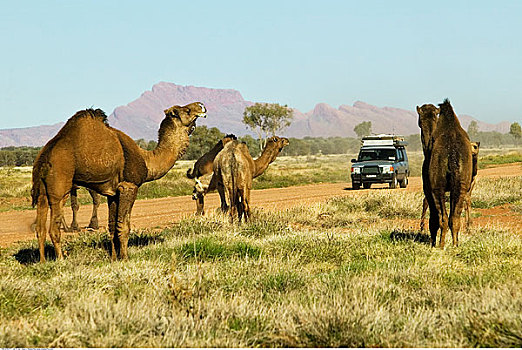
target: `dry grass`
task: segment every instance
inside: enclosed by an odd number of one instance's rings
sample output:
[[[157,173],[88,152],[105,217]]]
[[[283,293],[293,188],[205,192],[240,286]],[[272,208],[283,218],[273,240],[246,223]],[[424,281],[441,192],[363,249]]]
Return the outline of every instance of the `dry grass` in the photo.
[[[53,249],[48,245],[49,263],[39,265],[36,241],[0,250],[0,345],[4,347],[389,347],[514,347],[522,345],[522,237],[502,229],[475,230],[461,236],[461,245],[457,248],[450,245],[444,251],[430,248],[427,236],[395,226],[397,218],[419,218],[422,194],[383,190],[352,197],[336,197],[326,202],[273,213],[256,210],[249,224],[230,225],[226,216],[212,214],[208,217],[188,219],[161,231],[135,231],[130,239],[129,262],[109,263],[109,242],[105,232],[84,233],[66,240],[67,259],[53,262]],[[480,181],[476,192],[482,191]]]

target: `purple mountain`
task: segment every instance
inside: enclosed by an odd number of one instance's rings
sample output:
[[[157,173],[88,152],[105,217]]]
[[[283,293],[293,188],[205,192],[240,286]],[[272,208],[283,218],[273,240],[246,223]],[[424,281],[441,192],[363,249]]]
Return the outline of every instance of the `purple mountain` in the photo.
[[[225,133],[233,133],[237,135],[252,134],[242,122],[244,108],[254,103],[243,99],[238,91],[230,89],[214,89],[202,87],[182,86],[165,82],[160,82],[144,93],[137,99],[124,106],[117,107],[109,117],[110,125],[122,130],[134,139],[156,140],[160,121],[164,118],[163,110],[175,104],[181,105],[196,101],[203,102],[208,110],[208,118],[198,119],[198,124],[218,128]],[[406,135],[419,133],[416,112],[390,107],[377,107],[357,100],[352,106],[342,105],[336,109],[325,103],[318,103],[313,110],[306,113],[294,109],[294,120],[291,126],[282,132],[284,136],[301,138],[306,136],[319,137],[337,136],[354,137],[354,126],[364,121],[371,121],[373,133],[394,133]],[[0,130],[0,147],[9,146],[42,146],[57,133],[65,122],[55,124],[15,129]],[[480,131],[498,131],[504,133],[509,131],[510,123],[506,121],[498,124],[489,124],[477,120]],[[477,119],[464,115],[459,116],[462,126],[466,129],[471,121]]]

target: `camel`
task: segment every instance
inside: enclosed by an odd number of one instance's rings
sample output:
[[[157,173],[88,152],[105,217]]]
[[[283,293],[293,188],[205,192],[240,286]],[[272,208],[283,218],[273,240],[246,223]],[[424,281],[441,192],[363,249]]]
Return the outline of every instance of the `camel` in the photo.
[[[37,207],[37,216],[36,231],[39,243],[40,263],[45,261],[44,251],[47,214],[49,207],[51,211],[49,233],[58,259],[62,259],[60,224],[63,216],[62,209],[64,200],[71,191],[74,185],[88,188],[107,197],[109,212],[108,226],[111,237],[111,257],[113,261],[118,258],[128,260],[128,241],[130,229],[130,215],[139,188],[143,183],[158,179],[165,175],[184,153],[189,143],[189,136],[194,129],[197,117],[206,117],[206,109],[202,103],[196,102],[183,106],[174,106],[164,110],[165,116],[160,125],[157,148],[151,151],[143,150],[126,134],[109,126],[104,112],[100,109],[89,109],[79,111],[69,119],[56,136],[45,145],[33,166],[32,193],[32,204]]]
[[[253,178],[261,175],[276,158],[284,147],[289,144],[289,139],[275,136],[268,139],[264,149],[260,157],[255,160],[251,157],[246,144],[236,140],[228,143],[220,153],[215,158],[213,169],[214,170],[210,187],[214,183],[218,191],[222,191],[228,196],[228,200],[230,204],[230,222],[232,223],[236,214],[240,223],[243,215],[246,223],[250,217],[250,194]]]
[[[444,248],[446,233],[450,228],[454,246],[458,246],[458,234],[460,230],[460,216],[466,201],[466,195],[471,187],[472,171],[472,156],[471,145],[468,135],[461,125],[448,99],[443,102],[439,106],[440,110],[438,119],[425,153],[425,160],[423,164],[423,188],[430,210],[430,216],[429,225],[431,237],[431,245],[435,247],[438,230],[441,229],[440,248]],[[445,204],[445,192],[450,192],[450,212],[448,216]],[[430,156],[427,160],[426,155]]]
[[[469,230],[471,223],[471,194],[474,188],[476,180],[476,176],[478,171],[478,155],[480,146],[480,142],[471,142],[472,150],[472,162],[473,166],[471,186],[466,195],[464,207],[466,222],[466,230]],[[422,212],[420,222],[420,228],[421,232],[424,232],[425,226],[425,219],[428,206],[428,202],[426,198],[424,198],[423,203]]]
[[[431,188],[429,185],[429,164],[431,157],[431,152],[433,145],[433,134],[437,125],[440,109],[432,104],[425,104],[420,107],[416,107],[419,116],[418,121],[418,125],[421,130],[421,141],[424,157],[422,168],[422,176],[423,190],[425,194],[430,192]],[[427,206],[426,194],[424,200]],[[423,220],[421,216],[421,226],[423,222]]]
[[[196,214],[199,215],[204,215],[204,196],[201,194],[203,185],[200,180],[200,177],[213,173],[213,163],[216,156],[223,148],[227,143],[233,140],[237,140],[236,136],[232,134],[228,134],[211,149],[197,160],[192,169],[187,169],[187,177],[190,179],[195,179],[196,183],[193,192],[193,198],[196,202],[197,209]],[[222,200],[222,208],[227,209],[226,204]],[[224,196],[220,195],[223,200]]]

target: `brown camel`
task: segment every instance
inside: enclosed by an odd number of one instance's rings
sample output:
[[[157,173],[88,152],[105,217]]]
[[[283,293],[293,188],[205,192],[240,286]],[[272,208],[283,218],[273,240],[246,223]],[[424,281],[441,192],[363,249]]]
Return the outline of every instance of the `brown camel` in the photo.
[[[472,180],[470,188],[466,195],[464,207],[465,214],[466,220],[466,229],[469,230],[471,223],[471,194],[474,188],[476,180],[476,176],[478,171],[478,157],[480,142],[471,142],[472,150],[472,161],[473,167],[472,176]],[[428,202],[426,198],[424,198],[422,211],[420,223],[420,228],[421,232],[424,232],[425,226],[425,219],[427,211],[428,206]]]
[[[237,140],[236,136],[232,134],[228,134],[211,149],[197,160],[192,169],[187,169],[187,177],[191,179],[195,179],[196,183],[193,192],[193,199],[196,200],[197,209],[196,214],[200,215],[204,215],[204,197],[201,193],[204,185],[200,182],[200,177],[213,173],[213,163],[215,158],[227,143],[233,140]],[[222,199],[222,208],[226,211],[226,204]],[[223,200],[224,196],[220,194],[220,196]]]
[[[214,162],[214,171],[211,183],[214,182],[219,191],[221,187],[227,196],[230,204],[230,221],[233,222],[234,215],[238,215],[239,223],[244,215],[245,223],[250,217],[250,194],[253,178],[261,175],[276,158],[284,147],[289,144],[289,139],[275,136],[268,139],[265,147],[260,157],[254,161],[249,152],[246,144],[238,141],[229,142],[217,156]]]
[[[431,147],[428,147],[429,159],[427,166],[428,176],[423,175],[423,183],[427,176],[427,183],[422,185],[430,210],[429,226],[431,235],[431,244],[435,247],[438,230],[441,229],[440,248],[444,248],[445,236],[450,227],[454,246],[458,246],[458,234],[460,230],[460,216],[466,201],[466,195],[471,187],[472,171],[473,173],[471,144],[468,135],[461,125],[448,99],[439,105],[440,109],[439,117],[431,139]],[[448,216],[445,204],[445,192],[450,192],[450,212]],[[426,169],[423,163],[423,174]]]
[[[424,157],[422,168],[422,176],[423,190],[425,194],[430,192],[431,190],[429,179],[429,164],[431,157],[431,152],[433,145],[433,134],[437,125],[440,109],[432,104],[425,104],[420,107],[416,107],[419,116],[418,121],[418,125],[421,130],[421,141]],[[426,198],[426,194],[424,202],[425,201],[427,206]],[[421,226],[423,222],[421,217]]]
[[[33,205],[37,205],[37,220],[36,229],[39,245],[41,262],[45,261],[44,251],[46,222],[48,209],[52,211],[49,231],[55,250],[57,258],[62,259],[60,224],[63,216],[62,209],[64,199],[71,191],[73,185],[86,187],[108,197],[109,217],[108,227],[111,235],[111,259],[128,259],[127,249],[130,226],[130,215],[139,188],[143,183],[161,178],[183,154],[188,146],[190,133],[194,130],[196,119],[207,114],[203,104],[197,102],[184,106],[174,106],[165,110],[165,117],[160,124],[158,146],[152,151],[147,151],[140,148],[129,136],[118,130],[108,126],[106,114],[100,109],[81,110],[71,117],[54,138],[45,145],[33,167],[33,184],[32,191]]]

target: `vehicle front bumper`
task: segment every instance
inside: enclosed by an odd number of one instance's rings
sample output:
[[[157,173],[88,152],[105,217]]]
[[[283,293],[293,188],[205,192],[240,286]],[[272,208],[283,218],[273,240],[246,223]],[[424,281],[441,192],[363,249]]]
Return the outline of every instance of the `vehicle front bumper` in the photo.
[[[358,174],[352,173],[351,176],[352,184],[373,183],[392,183],[393,179],[394,173],[388,173],[374,174],[376,175],[370,174]]]

